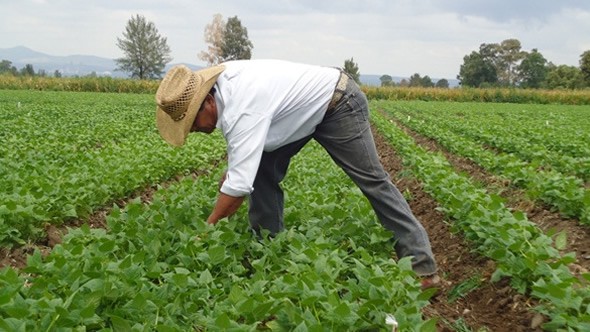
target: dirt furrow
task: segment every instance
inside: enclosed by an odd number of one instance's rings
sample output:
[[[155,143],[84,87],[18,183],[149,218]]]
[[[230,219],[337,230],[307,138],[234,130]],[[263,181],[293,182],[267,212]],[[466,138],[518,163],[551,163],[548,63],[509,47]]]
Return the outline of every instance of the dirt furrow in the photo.
[[[440,273],[445,282],[438,296],[431,300],[431,304],[425,308],[424,314],[427,318],[438,317],[438,331],[457,331],[464,327],[478,330],[484,328],[491,331],[541,331],[531,327],[534,321],[538,320],[530,309],[535,306],[535,302],[519,294],[510,287],[506,279],[493,284],[488,280],[495,269],[495,263],[491,260],[473,253],[471,248],[460,235],[452,233],[448,220],[443,213],[437,210],[438,205],[434,199],[424,192],[422,186],[416,179],[404,175],[401,159],[381,135],[374,131],[376,143],[383,163],[399,190],[410,196],[408,201],[416,217],[422,222],[430,237],[433,250],[436,257]],[[479,283],[478,287],[464,296],[456,299],[457,289],[468,285],[471,282]]]
[[[446,158],[457,171],[467,175],[484,186],[489,192],[497,194],[505,199],[507,207],[512,210],[526,213],[528,220],[532,221],[547,234],[563,232],[567,235],[567,243],[562,253],[572,252],[576,254],[577,262],[571,265],[572,273],[578,274],[590,271],[590,227],[580,224],[578,220],[562,217],[558,212],[554,211],[550,207],[529,199],[523,189],[512,186],[510,181],[492,174],[471,160],[451,153],[434,140],[423,136],[396,122],[408,135],[412,136],[417,143],[430,151],[443,153]]]

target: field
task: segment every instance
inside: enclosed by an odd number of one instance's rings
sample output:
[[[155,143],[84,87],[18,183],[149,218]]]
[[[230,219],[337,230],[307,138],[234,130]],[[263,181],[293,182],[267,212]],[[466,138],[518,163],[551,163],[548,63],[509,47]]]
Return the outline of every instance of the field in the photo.
[[[391,331],[387,321],[393,315],[402,331],[485,331],[590,330],[589,248],[590,198],[590,106],[544,105],[429,101],[371,101],[372,123],[382,161],[430,235],[444,283],[439,293],[422,292],[407,259],[395,259],[390,234],[383,230],[364,197],[317,144],[309,144],[294,159],[283,186],[286,193],[285,223],[288,229],[273,239],[256,239],[248,230],[247,207],[213,227],[204,222],[216,198],[217,182],[225,166],[225,145],[220,135],[191,135],[186,147],[174,150],[160,139],[154,124],[153,94],[127,94],[1,90],[0,107],[0,267],[0,330],[84,331],[289,330],[301,331]]]

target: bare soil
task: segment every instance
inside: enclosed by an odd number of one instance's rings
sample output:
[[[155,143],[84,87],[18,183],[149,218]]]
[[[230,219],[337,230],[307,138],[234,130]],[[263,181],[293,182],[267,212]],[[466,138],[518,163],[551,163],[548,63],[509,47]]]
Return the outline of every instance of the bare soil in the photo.
[[[535,314],[531,309],[535,305],[534,301],[519,294],[509,286],[509,280],[502,280],[497,283],[490,282],[490,277],[495,269],[495,262],[472,252],[470,245],[464,241],[460,234],[453,234],[450,229],[449,220],[437,209],[438,205],[433,198],[423,191],[422,185],[412,177],[400,175],[403,168],[401,160],[389,144],[379,135],[375,133],[375,140],[382,162],[395,184],[401,192],[410,192],[412,197],[408,201],[415,215],[423,224],[429,235],[433,251],[437,260],[440,275],[443,279],[443,285],[438,294],[424,310],[425,318],[438,318],[438,331],[458,331],[457,324],[462,322],[473,330],[486,329],[490,331],[541,331],[530,327]],[[450,302],[449,298],[454,287],[458,286],[471,278],[479,278],[481,285],[463,297]]]

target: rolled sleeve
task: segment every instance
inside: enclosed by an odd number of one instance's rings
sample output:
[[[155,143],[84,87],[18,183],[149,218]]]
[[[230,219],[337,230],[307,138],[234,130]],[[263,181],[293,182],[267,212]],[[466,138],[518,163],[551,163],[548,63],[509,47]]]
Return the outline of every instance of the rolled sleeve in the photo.
[[[253,191],[253,187],[250,187],[249,190],[245,191],[242,189],[238,188],[234,188],[226,178],[226,180],[220,190],[223,193],[230,196],[235,197],[243,197],[248,195]]]

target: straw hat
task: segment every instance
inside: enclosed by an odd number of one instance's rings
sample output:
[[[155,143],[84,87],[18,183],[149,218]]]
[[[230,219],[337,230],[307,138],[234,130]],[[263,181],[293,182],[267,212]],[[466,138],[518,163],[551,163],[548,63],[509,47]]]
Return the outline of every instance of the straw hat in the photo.
[[[191,128],[200,107],[208,93],[215,83],[217,78],[225,68],[222,64],[192,72],[186,65],[177,65],[170,69],[160,84],[156,93],[156,101],[157,105],[156,118],[157,127],[163,139],[173,146],[182,146]]]

